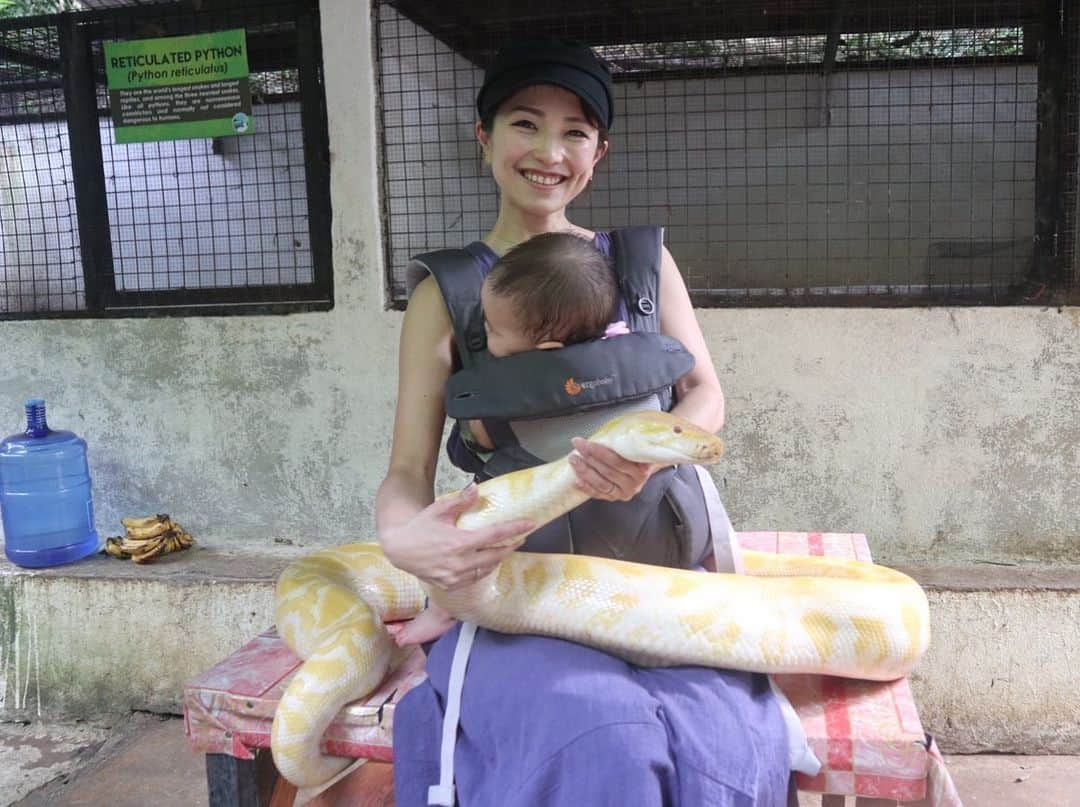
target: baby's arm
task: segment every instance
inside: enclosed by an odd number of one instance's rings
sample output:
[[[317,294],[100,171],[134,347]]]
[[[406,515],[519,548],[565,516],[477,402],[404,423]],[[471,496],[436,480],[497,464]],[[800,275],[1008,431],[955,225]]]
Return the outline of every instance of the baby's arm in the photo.
[[[429,604],[427,608],[409,622],[388,624],[387,628],[393,637],[398,646],[403,646],[419,644],[439,638],[455,624],[456,620],[447,612],[435,605]]]

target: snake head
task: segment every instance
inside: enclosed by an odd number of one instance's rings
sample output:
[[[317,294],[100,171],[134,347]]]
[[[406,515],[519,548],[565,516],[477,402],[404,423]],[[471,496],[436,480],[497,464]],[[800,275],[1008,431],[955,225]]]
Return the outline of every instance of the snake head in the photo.
[[[717,436],[678,416],[669,413],[648,411],[635,413],[613,418],[588,439],[610,448],[628,460],[659,465],[671,465],[688,463],[701,464],[712,464],[719,460],[723,451],[723,443]]]

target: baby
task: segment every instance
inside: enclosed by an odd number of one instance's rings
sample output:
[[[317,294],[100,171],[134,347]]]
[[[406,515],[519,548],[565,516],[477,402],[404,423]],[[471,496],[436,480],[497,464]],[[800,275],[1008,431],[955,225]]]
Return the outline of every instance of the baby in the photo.
[[[519,244],[496,262],[481,288],[481,304],[484,314],[488,350],[493,357],[503,357],[531,350],[548,350],[628,331],[624,322],[611,323],[618,311],[619,288],[608,259],[587,240],[569,233],[545,233]],[[484,451],[493,447],[479,419],[462,425],[462,438],[470,447]]]
[[[617,314],[620,296],[616,278],[608,259],[587,240],[569,233],[546,233],[534,237],[513,248],[495,263],[481,287],[481,303],[484,315],[488,351],[496,358],[532,350],[547,350],[593,339],[629,332],[624,322],[611,323]],[[454,618],[433,604],[409,623],[389,626],[399,646],[429,641],[440,636],[454,624]],[[480,420],[471,420],[461,425],[461,435],[465,444],[480,452],[491,450],[493,446]]]

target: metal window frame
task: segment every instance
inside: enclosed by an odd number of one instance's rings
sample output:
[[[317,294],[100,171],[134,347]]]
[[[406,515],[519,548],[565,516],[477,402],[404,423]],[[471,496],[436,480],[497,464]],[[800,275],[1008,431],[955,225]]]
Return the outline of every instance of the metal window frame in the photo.
[[[171,289],[158,291],[120,291],[116,289],[102,147],[100,136],[97,88],[100,77],[94,75],[91,46],[103,23],[125,17],[140,18],[166,13],[192,13],[189,4],[180,3],[128,6],[0,21],[0,29],[54,27],[58,34],[75,206],[78,222],[79,246],[85,289],[85,307],[81,310],[0,312],[0,320],[73,319],[168,316],[281,314],[331,310],[335,304],[332,265],[329,142],[317,0],[293,0],[300,93],[296,100],[300,105],[312,271],[312,283]],[[206,13],[251,7],[242,0],[225,0]],[[43,120],[43,116],[30,116],[28,122]],[[25,59],[37,58],[32,54],[16,54]]]

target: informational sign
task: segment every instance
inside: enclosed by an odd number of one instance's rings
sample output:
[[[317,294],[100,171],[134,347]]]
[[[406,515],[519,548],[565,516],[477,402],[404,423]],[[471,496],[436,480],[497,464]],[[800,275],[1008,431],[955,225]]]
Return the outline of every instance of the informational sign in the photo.
[[[117,143],[126,143],[250,134],[254,131],[249,83],[246,38],[244,28],[206,34],[104,43],[107,85]]]

